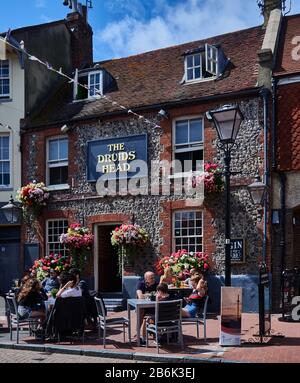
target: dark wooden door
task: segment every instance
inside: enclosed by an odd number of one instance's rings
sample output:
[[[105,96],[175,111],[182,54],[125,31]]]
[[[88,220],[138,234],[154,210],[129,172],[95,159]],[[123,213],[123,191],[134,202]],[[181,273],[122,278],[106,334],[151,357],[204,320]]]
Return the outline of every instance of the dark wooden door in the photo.
[[[98,246],[99,252],[98,261],[99,283],[99,291],[103,293],[122,292],[122,277],[118,275],[118,248],[111,245],[111,232],[115,229],[116,225],[112,226],[106,225],[102,225],[98,227]]]

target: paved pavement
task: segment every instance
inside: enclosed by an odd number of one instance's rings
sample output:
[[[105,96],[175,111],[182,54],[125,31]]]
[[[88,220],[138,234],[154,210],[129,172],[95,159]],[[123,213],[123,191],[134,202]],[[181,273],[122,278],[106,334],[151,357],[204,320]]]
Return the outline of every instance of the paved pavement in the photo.
[[[118,363],[136,363],[137,361],[132,360],[128,360],[113,358],[105,358],[88,356],[63,354],[43,352],[32,351],[22,350],[18,350],[0,349],[0,363],[77,363],[111,363],[109,364]]]
[[[132,312],[132,335],[133,342],[129,344],[127,338],[124,344],[121,329],[112,329],[108,330],[107,346],[105,350],[96,333],[86,332],[84,345],[79,341],[73,343],[67,342],[60,342],[60,344],[54,344],[48,341],[44,344],[28,336],[27,331],[21,334],[19,347],[24,348],[17,351],[21,354],[35,346],[37,352],[45,351],[70,353],[75,352],[82,355],[97,356],[98,360],[103,357],[133,360],[175,362],[215,362],[219,363],[234,362],[277,363],[300,363],[300,322],[280,322],[280,315],[272,315],[272,329],[274,333],[284,337],[265,338],[266,343],[261,345],[253,335],[258,333],[258,314],[242,314],[242,345],[238,347],[220,347],[219,342],[220,320],[219,316],[211,316],[207,321],[207,341],[203,340],[203,328],[200,329],[200,339],[197,338],[195,325],[188,324],[183,326],[184,341],[185,345],[183,350],[175,345],[163,345],[158,356],[156,352],[156,347],[152,340],[148,348],[137,346],[134,338],[135,318],[134,312]],[[8,333],[0,330],[0,348],[18,347],[14,344],[16,337],[14,333],[14,341],[10,342]],[[109,313],[110,317],[128,316],[126,312]]]

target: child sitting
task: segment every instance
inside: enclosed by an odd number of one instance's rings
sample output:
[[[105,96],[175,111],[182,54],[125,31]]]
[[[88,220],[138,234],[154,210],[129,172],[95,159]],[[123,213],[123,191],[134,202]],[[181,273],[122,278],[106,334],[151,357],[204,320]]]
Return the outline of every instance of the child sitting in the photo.
[[[165,301],[169,300],[168,287],[169,286],[165,283],[161,283],[157,286],[156,295],[156,301]],[[143,346],[147,345],[146,344],[146,339],[145,341],[146,335],[146,323],[155,323],[155,319],[154,315],[148,315],[144,317],[141,327],[141,332],[142,336],[140,340],[140,344]]]

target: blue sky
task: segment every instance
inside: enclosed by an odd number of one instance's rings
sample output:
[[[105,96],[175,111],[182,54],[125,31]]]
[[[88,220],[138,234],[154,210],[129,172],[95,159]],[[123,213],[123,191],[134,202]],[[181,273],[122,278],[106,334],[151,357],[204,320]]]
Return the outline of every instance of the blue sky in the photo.
[[[98,61],[106,59],[126,56],[164,47],[204,38],[261,24],[263,20],[255,0],[93,0],[93,9],[89,10],[89,21],[94,31],[94,60]],[[21,27],[48,22],[64,18],[70,9],[62,5],[63,0],[1,0],[0,32]],[[292,9],[290,14],[300,13],[300,0],[292,0]],[[289,0],[287,0],[287,8],[289,8]],[[85,0],[80,1],[85,4]]]

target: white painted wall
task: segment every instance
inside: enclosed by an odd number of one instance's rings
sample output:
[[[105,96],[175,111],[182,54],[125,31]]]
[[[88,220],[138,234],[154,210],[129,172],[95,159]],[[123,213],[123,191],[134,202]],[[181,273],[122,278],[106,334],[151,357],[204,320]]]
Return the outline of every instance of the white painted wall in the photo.
[[[10,61],[11,97],[11,101],[6,101],[0,100],[0,121],[3,125],[7,125],[11,126],[13,130],[8,129],[0,126],[0,133],[7,133],[10,135],[11,153],[11,188],[7,189],[0,188],[0,202],[8,202],[10,195],[12,194],[15,200],[16,193],[21,185],[21,164],[20,141],[20,119],[25,117],[25,78],[24,71],[21,67],[17,55],[13,53],[8,53],[6,58]]]

